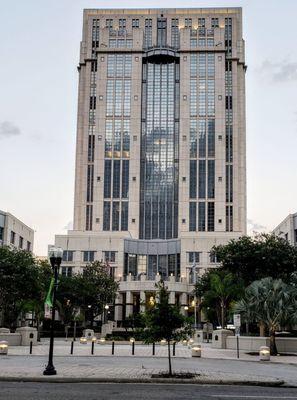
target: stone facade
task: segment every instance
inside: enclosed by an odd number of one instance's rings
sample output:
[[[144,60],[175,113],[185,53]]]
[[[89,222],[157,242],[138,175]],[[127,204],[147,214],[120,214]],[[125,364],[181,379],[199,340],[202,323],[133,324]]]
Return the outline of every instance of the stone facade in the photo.
[[[9,246],[14,248],[26,250],[33,251],[34,237],[34,230],[26,225],[18,219],[11,214],[0,210],[0,245],[4,246]]]
[[[289,214],[273,231],[274,234],[281,237],[285,239],[292,245],[297,245],[297,213],[293,214]]]
[[[85,9],[79,67],[79,87],[74,208],[74,228],[65,235],[56,235],[55,244],[66,250],[61,273],[68,274],[75,273],[93,259],[107,261],[113,275],[120,283],[118,298],[111,312],[117,321],[122,321],[131,313],[140,311],[153,300],[156,281],[163,277],[170,291],[170,302],[179,304],[185,312],[193,312],[192,299],[193,284],[196,276],[217,265],[210,252],[214,245],[223,244],[246,233],[245,66],[241,8],[237,8],[207,9],[147,9],[115,10]]]

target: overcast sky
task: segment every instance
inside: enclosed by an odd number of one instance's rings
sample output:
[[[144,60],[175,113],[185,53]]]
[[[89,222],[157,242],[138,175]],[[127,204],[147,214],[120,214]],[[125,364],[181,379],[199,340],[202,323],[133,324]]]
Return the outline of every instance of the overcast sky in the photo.
[[[0,164],[0,209],[10,212],[35,229],[35,254],[46,255],[48,243],[54,243],[54,234],[65,233],[73,218],[73,200],[76,123],[79,44],[81,37],[83,8],[108,8],[111,3],[106,1],[68,0],[30,0],[8,1],[0,0]],[[272,230],[287,214],[297,212],[297,170],[296,166],[297,144],[297,23],[297,0],[182,1],[163,0],[162,7],[243,6],[243,29],[246,42],[246,59],[248,66],[246,77],[247,101],[247,132],[248,230]],[[160,7],[160,1],[136,1],[112,1],[113,7],[127,8],[132,7]]]

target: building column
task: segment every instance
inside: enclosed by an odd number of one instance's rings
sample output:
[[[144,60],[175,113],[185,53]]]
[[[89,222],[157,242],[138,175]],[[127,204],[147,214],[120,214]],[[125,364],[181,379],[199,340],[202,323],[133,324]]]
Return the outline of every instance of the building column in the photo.
[[[169,304],[174,305],[175,303],[175,292],[171,291],[169,294]]]
[[[146,296],[144,291],[140,291],[140,312],[145,312],[145,304]]]
[[[181,311],[182,315],[186,316],[187,315],[187,311],[183,308],[186,306],[188,306],[187,300],[188,298],[187,293],[182,293],[180,296],[180,303]]]
[[[133,314],[133,297],[132,292],[128,291],[126,293],[126,306],[125,304],[126,310],[126,317],[128,317]]]
[[[121,293],[118,293],[115,300],[114,317],[115,321],[121,321],[123,317],[123,297]]]

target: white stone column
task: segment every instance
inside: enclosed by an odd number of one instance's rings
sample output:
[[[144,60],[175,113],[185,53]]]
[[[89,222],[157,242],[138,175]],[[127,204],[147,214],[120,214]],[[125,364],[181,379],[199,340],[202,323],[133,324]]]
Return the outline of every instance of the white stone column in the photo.
[[[187,301],[187,293],[182,293],[180,297],[180,303],[181,309],[181,313],[185,316],[187,315],[187,311],[183,308],[186,306],[188,306]]]
[[[126,306],[125,304],[126,310],[126,318],[130,315],[134,314],[133,313],[133,297],[132,292],[128,291],[126,293]]]
[[[171,291],[169,294],[169,304],[174,305],[175,303],[175,292]]]
[[[114,317],[115,321],[121,321],[123,316],[123,298],[122,294],[118,293],[116,298],[115,300],[115,304]]]
[[[146,296],[144,291],[140,291],[140,312],[144,312],[145,310],[145,304]]]

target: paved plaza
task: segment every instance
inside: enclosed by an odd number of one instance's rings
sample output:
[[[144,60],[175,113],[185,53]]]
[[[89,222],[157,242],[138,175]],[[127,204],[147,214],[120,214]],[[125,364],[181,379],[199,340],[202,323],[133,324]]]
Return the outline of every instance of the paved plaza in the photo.
[[[104,382],[114,381],[123,382],[150,382],[152,374],[157,374],[168,369],[167,350],[165,346],[156,345],[155,356],[152,356],[152,346],[136,344],[134,357],[132,353],[132,345],[115,345],[115,354],[111,356],[111,345],[105,344],[95,344],[94,355],[91,355],[91,342],[85,345],[75,341],[74,355],[70,355],[71,342],[59,339],[55,341],[54,356],[54,364],[57,370],[57,375],[52,377],[44,377],[42,373],[47,362],[48,346],[48,340],[44,340],[41,344],[35,345],[31,356],[28,347],[10,347],[8,356],[0,356],[0,380],[54,381],[75,382]],[[272,362],[260,362],[257,356],[251,356],[240,351],[240,359],[236,359],[236,352],[231,350],[222,350],[212,349],[209,344],[204,343],[202,347],[202,358],[191,358],[191,350],[186,346],[180,344],[176,345],[176,356],[172,358],[174,372],[192,372],[196,374],[195,383],[240,383],[263,384],[278,384],[283,382],[288,385],[297,386],[297,357],[272,357]]]

